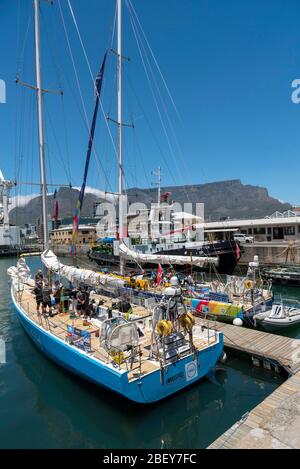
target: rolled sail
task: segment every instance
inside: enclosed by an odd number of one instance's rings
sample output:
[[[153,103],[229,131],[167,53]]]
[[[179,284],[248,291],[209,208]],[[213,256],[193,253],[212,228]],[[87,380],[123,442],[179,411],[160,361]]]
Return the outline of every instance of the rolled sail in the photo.
[[[183,256],[174,255],[158,254],[148,254],[140,253],[134,250],[130,249],[123,243],[119,247],[119,255],[125,259],[135,261],[138,263],[154,263],[161,264],[184,265],[191,265],[201,267],[211,264],[212,265],[218,265],[218,257],[209,257],[189,256],[191,255]]]
[[[63,277],[67,278],[70,282],[85,283],[94,286],[106,285],[118,287],[123,287],[125,283],[123,279],[110,275],[97,273],[91,270],[74,267],[66,265],[60,262],[55,254],[50,250],[46,250],[41,256],[42,261],[45,266],[52,271]]]

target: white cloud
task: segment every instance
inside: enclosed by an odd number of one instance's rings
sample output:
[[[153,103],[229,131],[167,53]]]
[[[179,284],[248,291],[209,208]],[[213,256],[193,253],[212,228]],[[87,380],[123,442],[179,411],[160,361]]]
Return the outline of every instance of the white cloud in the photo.
[[[11,196],[9,210],[10,211],[16,207],[23,207],[27,205],[30,201],[40,196],[40,194],[31,194],[27,195],[19,195],[12,197]]]
[[[117,200],[118,196],[118,194],[115,194],[107,193],[101,190],[88,186],[86,186],[86,190],[85,188],[86,193],[94,194],[95,195],[110,202],[114,202]],[[79,190],[82,188],[78,187],[72,187],[75,189]]]
[[[9,207],[9,211],[10,211],[16,207],[20,208],[25,206],[32,200],[40,196],[40,194],[30,194],[28,195],[19,195],[12,197],[11,197],[10,201],[11,203]],[[113,203],[117,201],[118,195],[119,194],[111,194],[89,186],[87,186],[86,189],[86,193],[94,194],[95,195],[101,198]],[[80,189],[80,187],[73,187],[73,189],[81,190]],[[53,195],[53,193],[48,193],[48,195]]]

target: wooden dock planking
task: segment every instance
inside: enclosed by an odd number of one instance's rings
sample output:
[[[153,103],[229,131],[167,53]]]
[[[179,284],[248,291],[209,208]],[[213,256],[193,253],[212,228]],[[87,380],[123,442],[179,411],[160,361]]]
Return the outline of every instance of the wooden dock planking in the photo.
[[[230,349],[247,353],[252,356],[263,359],[275,362],[286,370],[289,374],[294,374],[300,371],[300,340],[273,334],[253,329],[248,329],[235,326],[229,324],[205,320],[200,318],[196,318],[196,323],[200,325],[204,325],[208,324],[211,328],[216,328],[219,332],[223,332],[224,336],[224,346]]]
[[[281,448],[300,448],[300,434],[299,430],[300,422],[300,413],[298,408],[298,404],[300,395],[300,371],[290,378],[278,388],[260,404],[253,409],[244,419],[236,423],[210,445],[208,449],[256,449],[260,448],[264,449]]]
[[[263,360],[270,360],[282,367],[292,376],[260,404],[253,409],[245,418],[235,424],[209,446],[209,449],[276,448],[300,448],[300,432],[294,428],[300,428],[300,413],[298,409],[298,403],[300,396],[300,340],[251,329],[244,329],[228,324],[209,321],[210,327],[215,328],[224,334],[224,345],[229,349],[240,351]],[[197,318],[196,321],[205,325],[206,321]]]

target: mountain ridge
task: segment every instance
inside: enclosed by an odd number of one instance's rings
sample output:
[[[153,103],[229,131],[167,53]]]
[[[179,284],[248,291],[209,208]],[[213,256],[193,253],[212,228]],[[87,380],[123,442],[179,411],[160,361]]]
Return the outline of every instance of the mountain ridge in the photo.
[[[214,221],[229,217],[233,219],[244,218],[262,218],[276,211],[283,211],[291,209],[292,205],[281,201],[269,195],[267,188],[243,183],[238,179],[231,180],[218,181],[201,184],[195,184],[179,186],[165,186],[161,188],[162,193],[171,192],[170,199],[182,204],[189,202],[193,204],[200,202],[204,203],[205,218]],[[22,225],[26,223],[35,223],[41,212],[41,196],[32,199],[22,207],[15,207],[10,212],[11,223]],[[59,207],[59,217],[64,218],[73,216],[79,192],[76,188],[60,188],[57,192],[57,199]],[[139,202],[144,203],[148,206],[153,202],[157,202],[157,188],[141,188],[135,187],[127,190],[129,203]],[[95,204],[106,200],[102,197],[88,191],[85,196],[82,212],[82,217],[93,217],[95,210]],[[53,195],[48,195],[48,213],[54,213],[54,202]]]

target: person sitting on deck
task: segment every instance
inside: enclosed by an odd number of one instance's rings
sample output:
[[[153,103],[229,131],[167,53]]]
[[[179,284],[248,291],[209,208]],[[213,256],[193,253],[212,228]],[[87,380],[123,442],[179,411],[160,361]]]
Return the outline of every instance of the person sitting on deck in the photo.
[[[191,274],[189,274],[185,279],[184,284],[188,286],[193,286],[194,284],[195,283]]]
[[[118,311],[125,314],[125,318],[126,320],[129,319],[129,315],[132,314],[133,310],[128,298],[126,297],[125,297],[119,301],[117,305],[117,309],[120,310]]]
[[[49,316],[52,317],[52,303],[51,298],[52,290],[47,279],[46,281],[45,279],[42,291],[42,311],[43,315],[46,315],[47,311],[47,306],[48,308]]]

